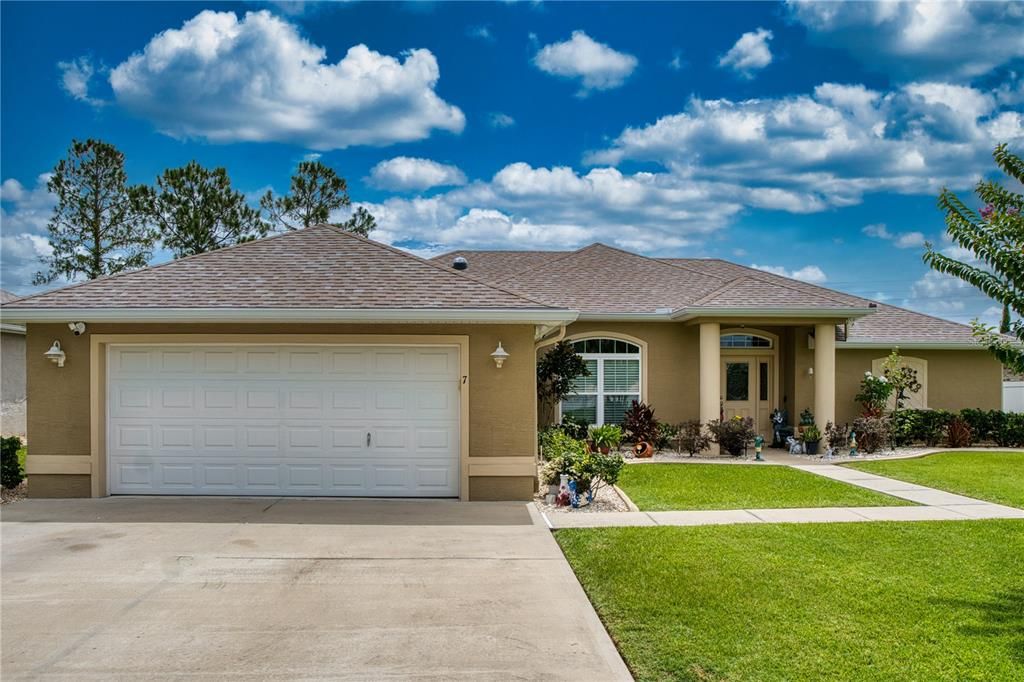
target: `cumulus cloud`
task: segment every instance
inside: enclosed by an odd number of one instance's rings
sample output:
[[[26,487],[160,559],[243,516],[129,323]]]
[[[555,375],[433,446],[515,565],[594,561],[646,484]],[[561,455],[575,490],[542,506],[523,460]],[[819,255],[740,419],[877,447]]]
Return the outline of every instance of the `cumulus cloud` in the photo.
[[[63,90],[74,99],[87,103],[93,106],[102,106],[105,102],[90,95],[91,81],[97,70],[89,57],[83,56],[72,60],[58,62],[57,67],[60,74],[60,83]]]
[[[796,210],[800,205],[788,206],[780,198],[806,203],[806,211],[858,203],[869,192],[934,193],[943,185],[966,188],[991,167],[991,150],[998,142],[1024,143],[1024,115],[1003,107],[989,94],[964,86],[915,82],[889,92],[874,91],[861,85],[821,84],[810,94],[737,101],[692,98],[683,112],[662,117],[649,125],[626,128],[607,149],[588,154],[588,163],[616,165],[625,160],[654,161],[669,169],[696,179],[742,184],[751,188],[751,195],[783,193],[775,199],[784,210]]]
[[[967,79],[986,74],[994,69],[1024,57],[1024,6],[1019,2],[985,2],[914,0],[899,2],[822,2],[818,0],[788,0],[790,15],[807,28],[810,38],[819,44],[843,49],[866,65],[907,80],[921,78]]]
[[[141,52],[135,53],[111,71],[110,80],[118,106],[153,123],[161,132],[176,138],[202,138],[213,142],[270,141],[290,143],[321,151],[359,145],[384,145],[427,138],[435,129],[460,133],[466,121],[462,110],[442,100],[434,90],[440,76],[437,60],[428,49],[412,49],[399,59],[379,53],[362,44],[351,47],[340,61],[328,63],[325,49],[306,40],[295,25],[266,11],[248,12],[241,19],[233,12],[206,11],[185,22],[180,29],[169,29],[154,36]]]
[[[439,186],[462,185],[466,183],[466,177],[460,169],[453,165],[442,164],[429,159],[400,156],[380,162],[371,170],[370,179],[373,184],[380,188],[396,190],[422,190]]]
[[[919,231],[896,233],[891,232],[884,223],[866,225],[861,232],[868,236],[892,242],[892,244],[898,248],[911,248],[922,247],[926,241],[925,235]]]
[[[638,66],[638,59],[632,55],[614,50],[610,46],[593,40],[582,29],[573,32],[569,40],[546,45],[537,52],[533,59],[534,64],[545,73],[568,78],[577,78],[581,80],[581,88],[577,95],[583,97],[595,90],[605,90],[620,87]]]
[[[3,227],[0,243],[0,288],[24,295],[32,292],[38,288],[30,285],[34,274],[43,268],[39,259],[48,255],[52,252],[47,239],[47,225],[56,202],[55,197],[46,189],[50,173],[37,176],[35,186],[27,187],[15,179],[9,178],[0,185],[0,223]]]
[[[719,67],[731,69],[745,78],[752,78],[756,72],[768,66],[772,61],[772,55],[768,43],[773,38],[773,34],[770,30],[759,28],[754,31],[744,33],[730,49],[718,62]]]
[[[782,266],[775,266],[751,264],[752,268],[789,278],[814,284],[821,284],[827,282],[827,277],[823,270],[817,265],[808,265],[798,269],[790,270]]]
[[[506,128],[514,126],[516,123],[515,119],[510,115],[500,112],[492,112],[488,118],[489,125],[493,128]]]

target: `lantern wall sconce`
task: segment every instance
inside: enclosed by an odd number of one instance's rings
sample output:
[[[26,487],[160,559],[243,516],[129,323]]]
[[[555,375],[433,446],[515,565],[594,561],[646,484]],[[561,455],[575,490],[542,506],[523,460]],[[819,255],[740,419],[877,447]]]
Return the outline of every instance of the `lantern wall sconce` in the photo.
[[[498,369],[502,368],[504,362],[510,355],[502,346],[500,340],[497,347],[491,354],[492,359],[494,360],[495,364]]]
[[[59,367],[63,367],[65,362],[66,357],[65,353],[62,349],[59,340],[55,340],[49,350],[44,353],[44,357],[49,359]]]

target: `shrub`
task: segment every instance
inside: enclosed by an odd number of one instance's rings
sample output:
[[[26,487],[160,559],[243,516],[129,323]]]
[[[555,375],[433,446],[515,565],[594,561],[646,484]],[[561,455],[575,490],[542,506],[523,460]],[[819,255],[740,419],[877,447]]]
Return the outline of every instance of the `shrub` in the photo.
[[[668,448],[678,435],[678,426],[663,422],[659,422],[656,442],[654,444],[656,448],[660,450]]]
[[[955,448],[962,448],[970,446],[972,441],[972,434],[971,429],[967,422],[962,417],[956,416],[949,421],[946,427],[946,442],[948,447]]]
[[[588,424],[582,419],[565,414],[560,425],[561,430],[572,438],[579,440],[586,440],[588,433]]]
[[[838,425],[828,421],[825,431],[825,438],[828,446],[835,450],[847,447],[849,438],[849,426],[846,424]]]
[[[871,371],[866,371],[861,381],[860,392],[855,396],[855,400],[861,404],[864,417],[877,417],[882,415],[889,398],[892,394],[894,388],[885,376],[875,376]]]
[[[998,445],[1002,447],[1018,447],[1024,445],[1024,414],[1009,413],[993,410],[988,413],[990,428],[990,438]]]
[[[628,441],[637,442],[646,441],[656,445],[659,435],[659,422],[655,416],[654,409],[642,402],[632,401],[631,407],[626,412],[624,416],[624,426]]]
[[[572,475],[572,469],[575,462],[587,454],[585,442],[573,438],[560,429],[554,429],[547,434],[547,441],[544,447],[544,454],[547,461],[542,471],[543,484],[552,485],[559,483],[561,474]]]
[[[623,434],[622,428],[616,425],[607,424],[602,426],[595,426],[590,428],[590,438],[598,448],[604,447],[614,449],[618,447],[622,440]]]
[[[818,442],[822,439],[822,434],[819,428],[815,425],[811,424],[803,431],[803,442],[810,443]]]
[[[18,458],[18,452],[22,447],[22,441],[18,436],[0,438],[0,485],[7,489],[15,489],[24,479],[24,473]]]
[[[902,446],[918,443],[933,446],[937,445],[943,440],[947,425],[954,415],[944,410],[902,410],[891,414],[891,422],[893,445]]]
[[[707,428],[711,435],[711,440],[731,455],[735,457],[741,456],[746,448],[752,443],[756,435],[753,426],[753,420],[749,418],[742,418],[737,416],[725,421],[712,420],[708,423]]]
[[[889,441],[890,431],[890,420],[883,417],[860,417],[853,422],[852,429],[856,438],[858,448],[866,453],[874,453],[885,447]]]
[[[964,420],[970,428],[972,433],[972,438],[974,442],[982,442],[990,439],[991,425],[991,420],[988,411],[974,408],[965,408],[959,412],[960,418]]]
[[[711,439],[699,420],[690,420],[678,425],[676,441],[680,451],[686,451],[691,457],[708,449],[711,443]]]
[[[568,437],[564,432],[552,437],[549,447],[552,454],[540,473],[543,485],[558,485],[562,475],[566,475],[576,483],[577,494],[583,495],[588,492],[595,494],[603,484],[614,485],[617,481],[624,463],[623,457],[617,453],[605,455],[598,452],[589,452],[583,442]]]
[[[560,401],[575,393],[573,386],[577,378],[589,376],[590,373],[583,358],[576,353],[571,343],[566,341],[560,341],[538,359],[536,363],[537,383],[536,381],[538,402],[549,410]]]

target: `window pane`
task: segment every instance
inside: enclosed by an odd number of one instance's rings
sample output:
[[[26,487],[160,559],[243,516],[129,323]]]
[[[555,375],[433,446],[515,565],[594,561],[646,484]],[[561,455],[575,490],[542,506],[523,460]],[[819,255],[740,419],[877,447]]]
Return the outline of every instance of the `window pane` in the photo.
[[[726,391],[725,400],[730,401],[744,401],[749,399],[749,365],[746,361],[742,363],[726,363]]]
[[[562,416],[569,416],[581,420],[588,424],[595,424],[597,420],[597,395],[577,395],[566,398],[562,403]]]
[[[763,337],[746,334],[730,334],[721,336],[720,346],[724,348],[771,348],[772,344],[771,340]]]
[[[598,372],[597,367],[598,361],[595,359],[588,359],[583,362],[589,371],[590,375],[583,377],[577,377],[573,382],[573,390],[578,393],[597,393]]]
[[[579,354],[585,352],[585,341],[576,341],[572,343],[572,347],[575,352]]]
[[[600,353],[600,339],[589,339],[585,341],[586,353]]]
[[[639,390],[640,361],[633,359],[609,359],[604,361],[604,372],[603,383],[605,392],[635,392]]]
[[[604,423],[621,425],[624,420],[624,414],[630,407],[633,401],[639,401],[639,395],[614,395],[614,396],[604,396]]]
[[[759,399],[762,401],[767,401],[769,393],[769,381],[768,362],[761,362],[759,365]]]

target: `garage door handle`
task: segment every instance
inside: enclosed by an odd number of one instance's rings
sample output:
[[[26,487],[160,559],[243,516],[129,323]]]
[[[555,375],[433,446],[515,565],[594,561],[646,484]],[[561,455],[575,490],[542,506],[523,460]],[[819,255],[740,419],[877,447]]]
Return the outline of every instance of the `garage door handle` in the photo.
[[[366,436],[366,443],[367,447],[371,447],[371,434],[369,431]]]

